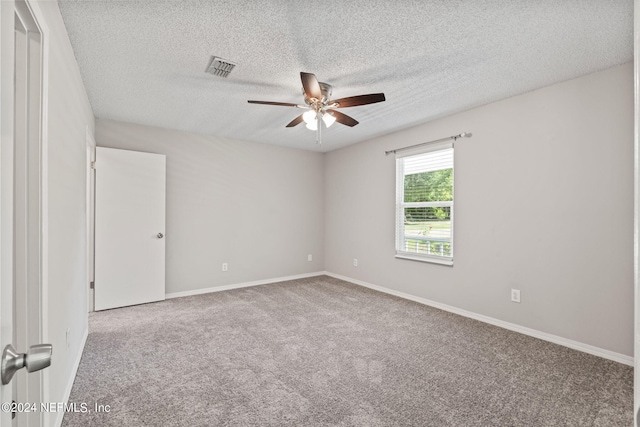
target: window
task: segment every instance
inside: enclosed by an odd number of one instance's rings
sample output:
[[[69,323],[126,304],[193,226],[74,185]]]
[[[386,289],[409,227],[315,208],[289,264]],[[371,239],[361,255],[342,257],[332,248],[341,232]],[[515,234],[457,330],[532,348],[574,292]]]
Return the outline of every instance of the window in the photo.
[[[398,154],[396,160],[397,177],[396,228],[396,257],[444,264],[453,265],[453,216],[454,212],[453,185],[453,144],[447,143],[432,146],[415,151]]]

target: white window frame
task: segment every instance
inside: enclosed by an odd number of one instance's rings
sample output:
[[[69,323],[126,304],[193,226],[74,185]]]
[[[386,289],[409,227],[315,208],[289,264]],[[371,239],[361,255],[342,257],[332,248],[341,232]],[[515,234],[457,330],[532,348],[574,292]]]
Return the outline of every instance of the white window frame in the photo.
[[[453,201],[425,202],[404,202],[404,158],[432,152],[455,148],[452,142],[445,142],[408,150],[396,153],[396,243],[395,241],[396,258],[453,266],[454,244],[454,212],[455,188],[453,188]],[[451,217],[451,233],[450,240],[443,240],[434,238],[427,241],[446,241],[450,243],[451,247],[451,256],[443,256],[435,254],[424,254],[412,252],[406,250],[406,235],[404,231],[404,209],[414,207],[450,207]],[[454,178],[452,185],[455,187],[455,153],[453,154],[454,162],[453,172]]]

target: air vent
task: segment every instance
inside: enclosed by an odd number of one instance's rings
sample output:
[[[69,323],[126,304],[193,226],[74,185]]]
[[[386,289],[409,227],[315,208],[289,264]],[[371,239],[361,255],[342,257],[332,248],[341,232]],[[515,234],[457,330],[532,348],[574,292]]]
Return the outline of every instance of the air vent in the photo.
[[[214,75],[226,78],[234,68],[236,64],[224,59],[213,56],[211,60],[209,65],[206,71]]]

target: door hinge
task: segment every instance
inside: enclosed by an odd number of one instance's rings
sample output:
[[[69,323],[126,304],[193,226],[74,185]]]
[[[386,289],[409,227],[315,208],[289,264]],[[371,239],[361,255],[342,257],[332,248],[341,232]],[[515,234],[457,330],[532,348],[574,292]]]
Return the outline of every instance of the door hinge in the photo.
[[[92,281],[88,284],[90,285],[89,287],[90,289],[94,289],[95,287],[95,283],[96,282]]]
[[[96,168],[96,163],[97,162],[93,161],[91,163],[91,169],[95,170]]]

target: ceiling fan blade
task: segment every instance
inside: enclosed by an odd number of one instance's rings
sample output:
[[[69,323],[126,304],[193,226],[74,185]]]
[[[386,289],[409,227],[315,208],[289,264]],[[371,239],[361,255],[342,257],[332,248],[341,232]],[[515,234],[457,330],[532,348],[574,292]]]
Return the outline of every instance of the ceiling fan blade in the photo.
[[[303,122],[303,115],[301,114],[290,122],[290,123],[285,126],[287,127],[293,127]]]
[[[285,106],[296,107],[299,105],[297,104],[289,103],[277,102],[261,101],[249,100],[248,103],[257,104],[272,105],[281,106]]]
[[[305,94],[309,99],[314,98],[318,100],[322,100],[322,94],[320,86],[317,79],[315,75],[310,73],[300,72],[303,87]]]
[[[330,110],[331,114],[335,117],[336,121],[347,126],[352,127],[358,124],[359,122],[351,117],[338,111],[332,110]]]
[[[384,93],[377,93],[373,94],[369,94],[349,97],[342,98],[335,100],[330,101],[330,104],[340,104],[331,108],[343,108],[364,105],[385,101],[385,97]]]

